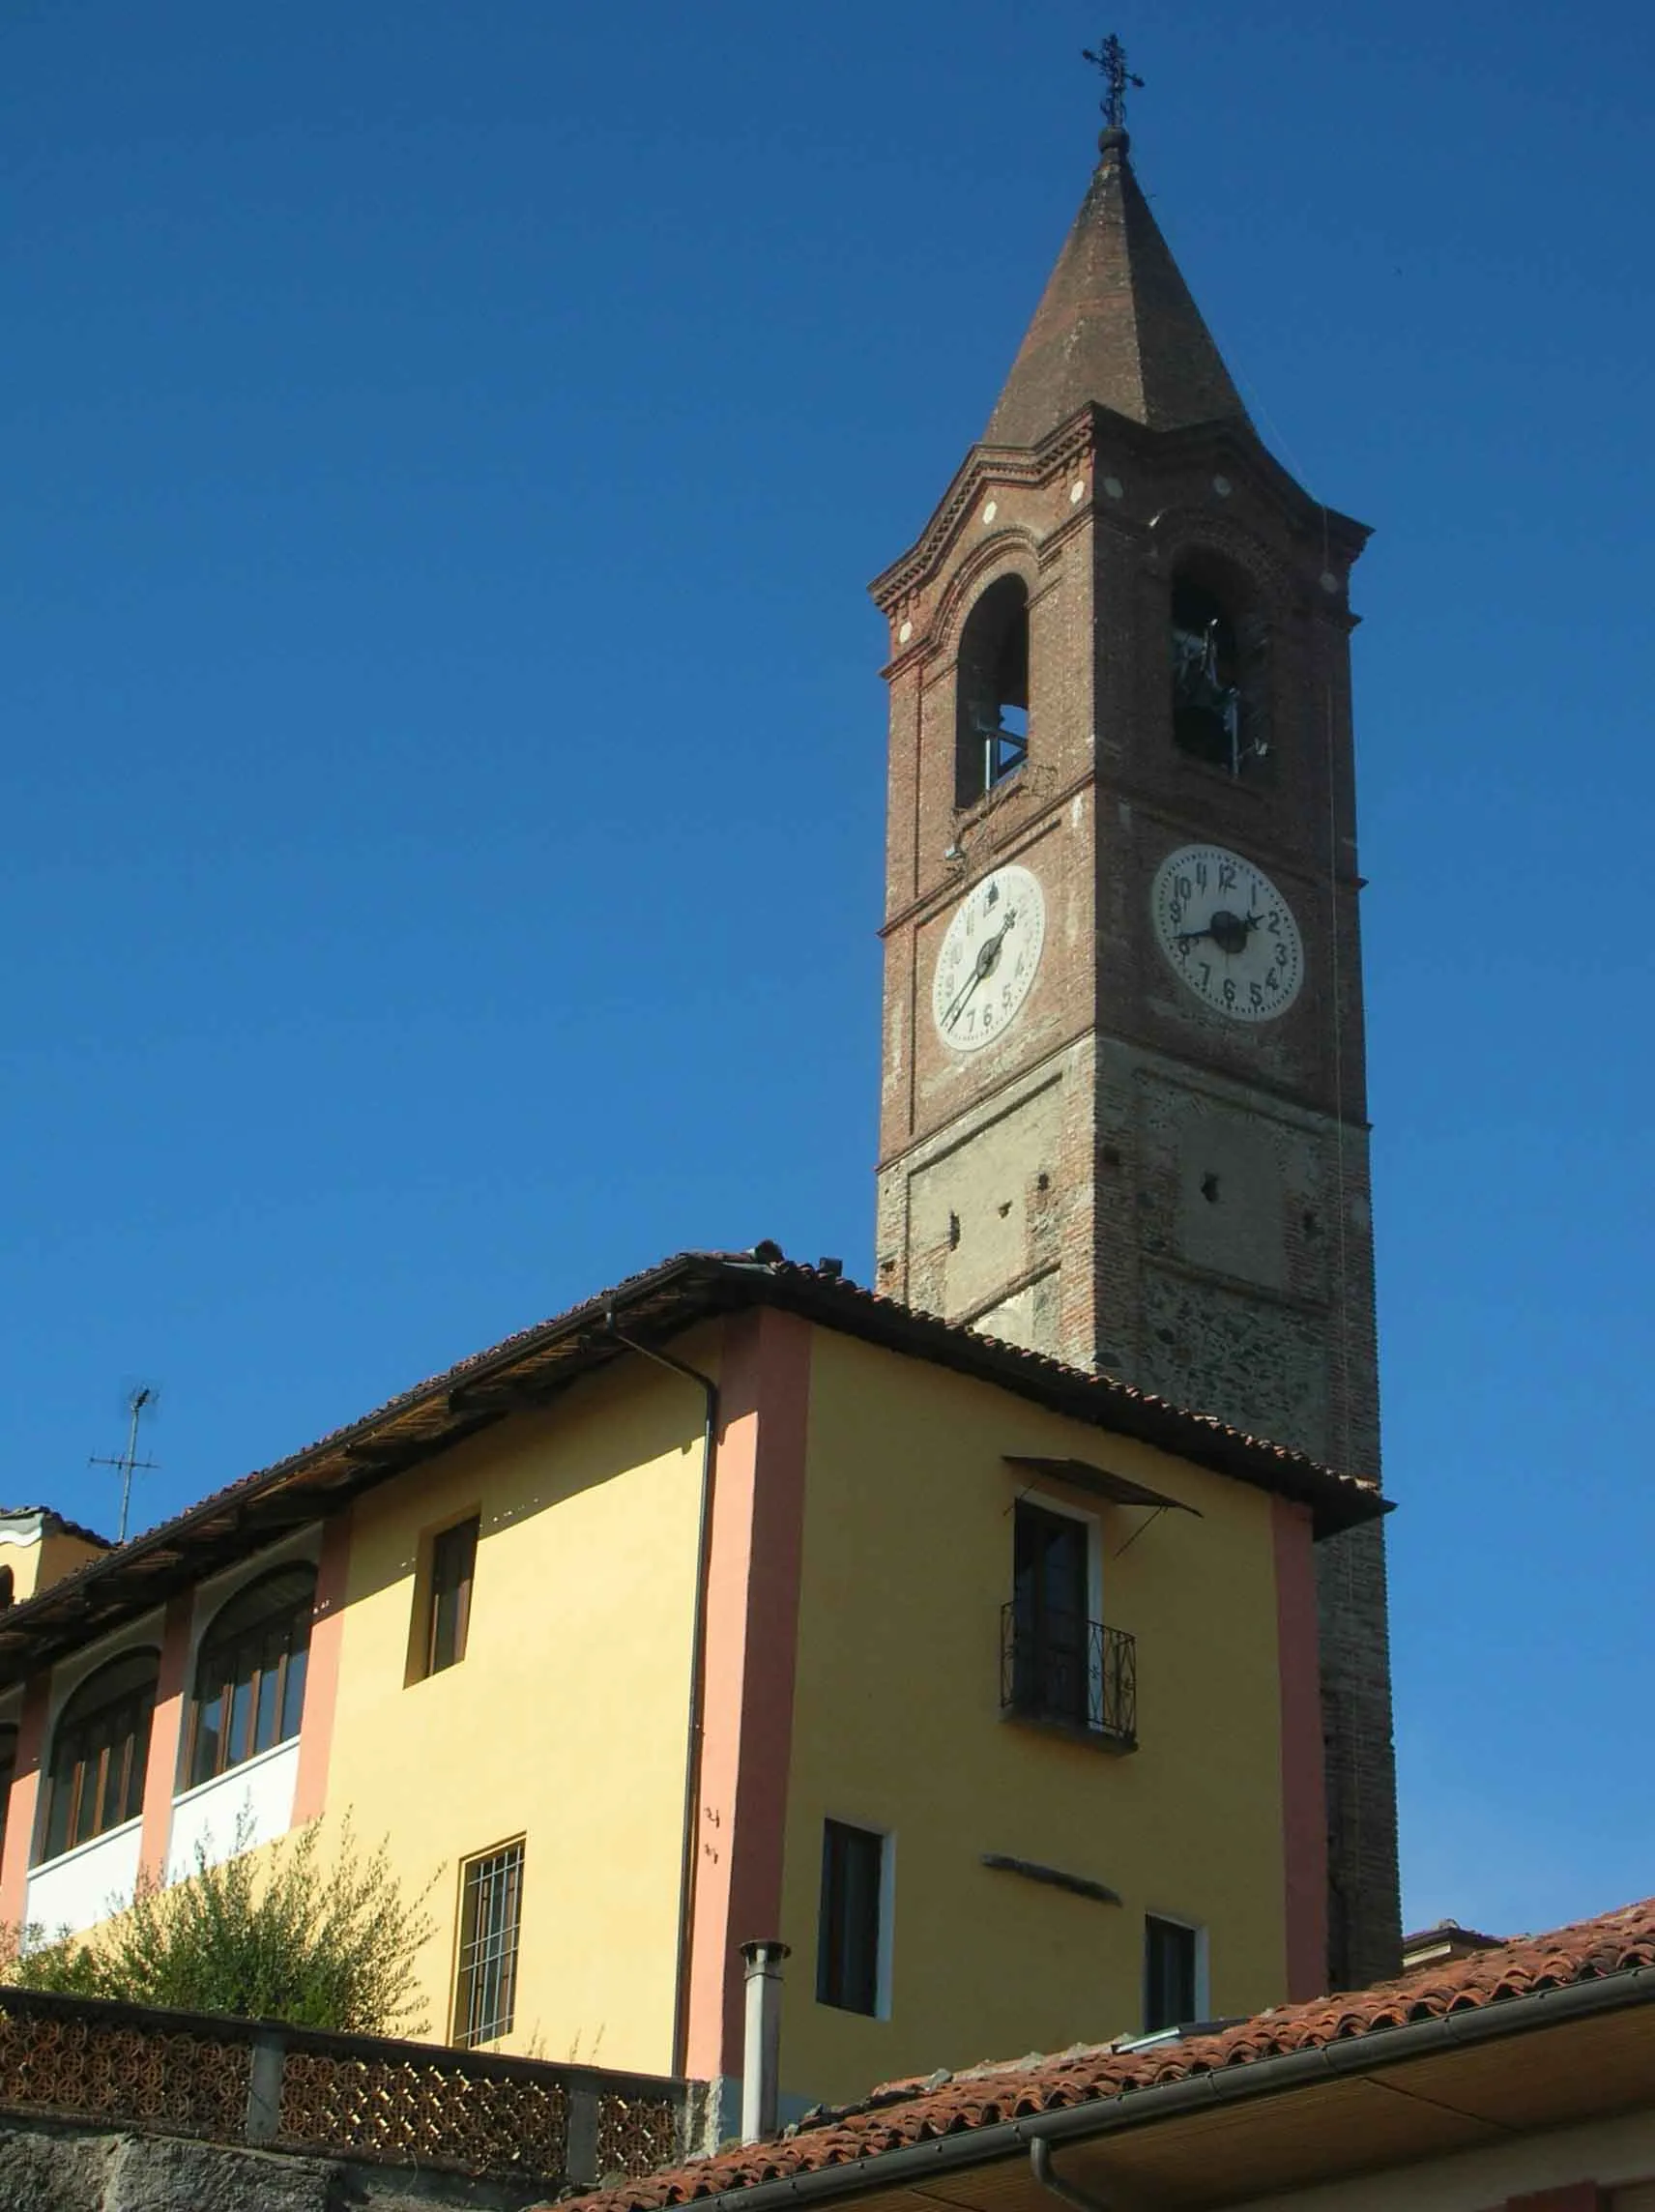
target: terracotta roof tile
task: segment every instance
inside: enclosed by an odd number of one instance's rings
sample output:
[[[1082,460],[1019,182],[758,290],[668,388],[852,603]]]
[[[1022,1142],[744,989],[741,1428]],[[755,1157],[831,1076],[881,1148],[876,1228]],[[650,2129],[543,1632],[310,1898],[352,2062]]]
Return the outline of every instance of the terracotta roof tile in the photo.
[[[1119,2098],[1156,2085],[1330,2044],[1655,1965],[1654,1897],[1545,1935],[1516,1938],[1435,1971],[1420,1971],[1363,1991],[1270,2009],[1218,2032],[1130,2049],[1114,2043],[983,2064],[967,2071],[884,2084],[858,2105],[822,2113],[782,2137],[565,2201],[561,2212],[653,2212],[1046,2111]]]
[[[1096,1375],[908,1306],[828,1271],[787,1261],[773,1243],[747,1252],[691,1251],[675,1256],[456,1363],[286,1458],[214,1491],[170,1520],[108,1551],[8,1612],[0,1641],[0,1673],[33,1664],[50,1654],[23,1648],[49,1624],[73,1621],[78,1642],[165,1595],[166,1580],[147,1577],[150,1561],[160,1560],[174,1581],[185,1574],[184,1551],[232,1519],[255,1536],[249,1517],[267,1499],[328,1462],[461,1397],[484,1379],[538,1357],[556,1342],[603,1336],[603,1315],[615,1309],[667,1330],[742,1304],[765,1302],[792,1309],[823,1324],[987,1379],[1042,1403],[1308,1503],[1322,1534],[1389,1510],[1373,1479],[1329,1469],[1305,1455],[1106,1376]],[[80,1601],[97,1590],[108,1599],[93,1619]],[[134,1594],[116,1603],[113,1591],[124,1577]]]

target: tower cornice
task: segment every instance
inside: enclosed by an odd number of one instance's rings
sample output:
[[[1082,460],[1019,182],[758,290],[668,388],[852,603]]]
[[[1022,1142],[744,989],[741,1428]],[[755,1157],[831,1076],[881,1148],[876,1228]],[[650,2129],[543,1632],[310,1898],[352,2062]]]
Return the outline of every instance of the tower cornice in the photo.
[[[983,497],[1001,485],[1044,486],[1080,462],[1090,464],[1105,456],[1120,464],[1147,463],[1170,472],[1206,457],[1237,468],[1296,533],[1323,539],[1344,569],[1354,564],[1372,534],[1370,526],[1317,500],[1268,450],[1248,423],[1220,421],[1156,431],[1096,403],[1088,403],[1035,447],[1027,449],[978,443],[967,455],[928,522],[910,548],[871,582],[869,593],[887,619],[897,620],[907,600],[929,584],[949,560],[963,529]],[[1112,512],[1098,499],[1096,482],[1090,482],[1087,497],[1094,512]]]

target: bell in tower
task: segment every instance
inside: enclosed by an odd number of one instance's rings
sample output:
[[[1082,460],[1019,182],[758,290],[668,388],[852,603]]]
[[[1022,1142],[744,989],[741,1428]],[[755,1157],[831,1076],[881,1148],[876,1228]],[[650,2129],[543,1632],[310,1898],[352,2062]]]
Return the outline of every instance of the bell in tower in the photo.
[[[1082,1369],[1106,1374],[1338,1468],[1378,1476],[1379,1435],[1350,680],[1349,577],[1368,532],[1312,498],[1264,449],[1134,176],[1124,122],[1125,58],[1113,39],[1095,57],[1108,79],[1097,168],[987,425],[915,544],[873,586],[891,638],[883,1083],[876,1267],[882,1292]],[[1328,1737],[1330,1987],[1351,1987],[1395,1969],[1399,1925],[1383,1554],[1377,1531],[1322,1545],[1321,1679]]]

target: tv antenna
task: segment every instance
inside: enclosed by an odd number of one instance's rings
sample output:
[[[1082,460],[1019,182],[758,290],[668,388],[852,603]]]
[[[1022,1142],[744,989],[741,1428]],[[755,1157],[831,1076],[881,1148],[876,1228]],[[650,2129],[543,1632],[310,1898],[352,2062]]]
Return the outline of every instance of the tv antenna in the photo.
[[[153,1410],[159,1398],[158,1386],[139,1382],[128,1395],[129,1429],[125,1449],[118,1458],[95,1455],[89,1458],[88,1465],[117,1468],[123,1476],[117,1543],[125,1543],[127,1536],[132,1475],[135,1470],[155,1470],[160,1463],[137,1456],[140,1425],[146,1411]]]

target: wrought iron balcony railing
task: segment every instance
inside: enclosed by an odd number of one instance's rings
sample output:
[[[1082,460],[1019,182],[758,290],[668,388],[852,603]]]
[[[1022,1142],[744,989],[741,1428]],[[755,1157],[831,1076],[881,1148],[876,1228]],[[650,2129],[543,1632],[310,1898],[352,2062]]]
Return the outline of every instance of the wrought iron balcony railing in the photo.
[[[1002,1607],[1001,1685],[1002,1710],[1026,1718],[1060,1722],[1097,1733],[1118,1749],[1134,1749],[1137,1742],[1136,1672],[1135,1639],[1129,1634],[1077,1615],[1031,1611],[1012,1600]]]

